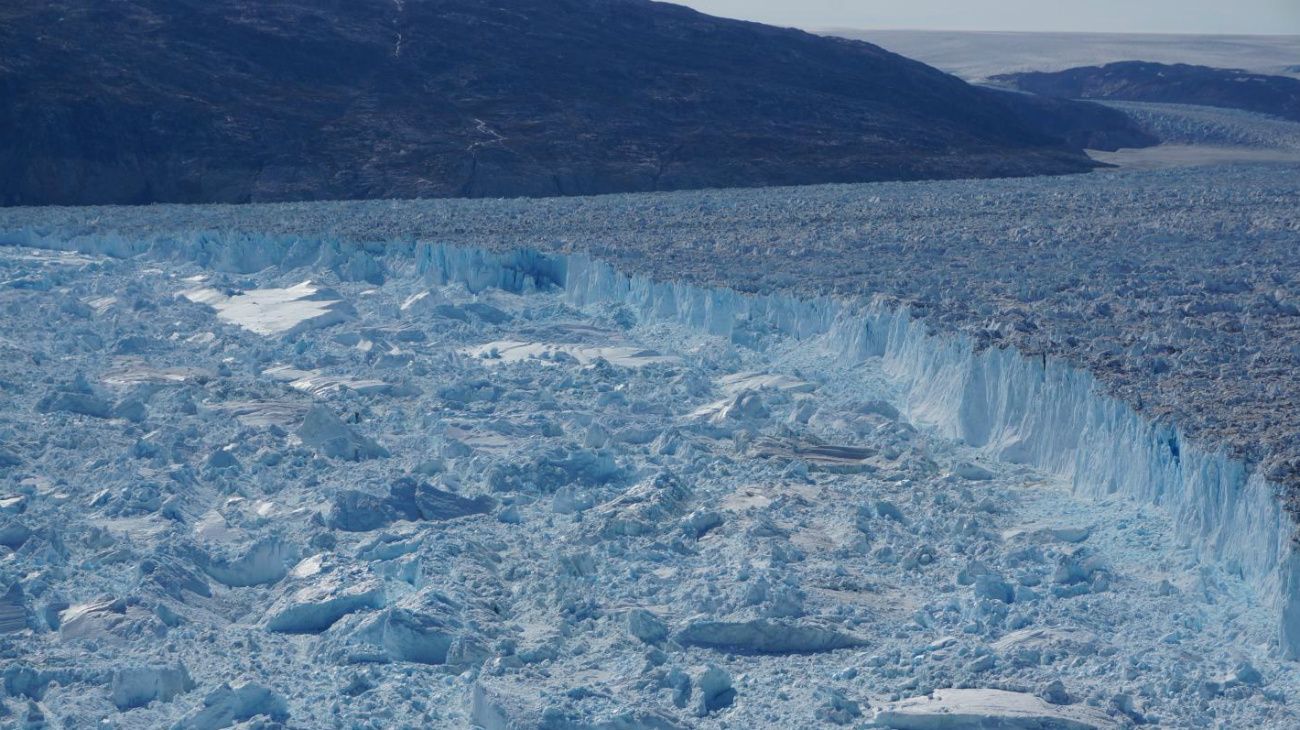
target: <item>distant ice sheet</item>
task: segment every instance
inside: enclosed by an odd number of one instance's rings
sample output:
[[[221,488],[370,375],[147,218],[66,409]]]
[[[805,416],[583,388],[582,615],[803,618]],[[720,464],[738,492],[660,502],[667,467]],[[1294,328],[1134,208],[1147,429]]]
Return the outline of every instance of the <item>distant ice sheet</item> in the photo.
[[[1141,60],[1166,63],[1185,63],[1300,77],[1300,36],[1228,36],[1147,34],[982,32],[827,29],[823,33],[872,42],[896,53],[916,59],[968,80],[979,81],[998,74],[1026,71],[1056,71],[1079,66],[1096,65],[1125,60]]]
[[[1088,151],[1089,156],[1101,162],[1127,168],[1142,169],[1155,169],[1177,167],[1196,167],[1226,164],[1259,163],[1300,163],[1300,151],[1295,151],[1238,147],[1170,144],[1164,144],[1142,149],[1124,149],[1112,152],[1092,150]]]

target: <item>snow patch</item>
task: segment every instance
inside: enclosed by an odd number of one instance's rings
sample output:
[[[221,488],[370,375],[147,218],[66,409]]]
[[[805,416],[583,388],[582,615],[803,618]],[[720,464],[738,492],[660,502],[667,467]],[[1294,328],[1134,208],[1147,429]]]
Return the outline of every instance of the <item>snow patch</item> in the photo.
[[[335,291],[306,281],[291,287],[280,289],[258,289],[229,294],[213,288],[199,288],[182,291],[181,295],[190,301],[211,307],[216,311],[218,318],[263,336],[288,336],[310,329],[321,328],[346,321],[354,316],[355,312]]]
[[[935,691],[932,695],[912,698],[889,704],[875,711],[873,726],[901,730],[1106,730],[1122,726],[1100,710],[1084,706],[1064,706],[1052,705],[1030,694],[989,689],[946,689]]]

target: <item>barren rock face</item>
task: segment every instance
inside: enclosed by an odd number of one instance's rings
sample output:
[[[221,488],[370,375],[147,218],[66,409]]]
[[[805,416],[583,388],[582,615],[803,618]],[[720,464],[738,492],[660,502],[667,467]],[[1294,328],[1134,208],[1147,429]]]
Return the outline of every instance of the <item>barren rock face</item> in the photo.
[[[1181,64],[1174,65],[1136,61],[1126,61],[1091,67],[1082,67],[1047,73],[1024,73],[995,76],[994,80],[1031,93],[1063,98],[1172,103],[1239,109],[1300,122],[1300,79],[1251,73],[1238,70]]]
[[[1124,115],[1095,105],[1044,100],[1038,104],[980,88],[868,44],[704,16],[688,9],[640,0],[423,0],[417,3],[370,0],[324,5],[306,0],[185,2],[149,0],[102,4],[62,0],[10,9],[0,30],[7,63],[0,70],[0,136],[12,142],[0,151],[0,205],[273,201],[318,199],[545,196],[736,186],[1071,173],[1095,168],[1080,147],[1090,134],[1139,146],[1150,142]]]

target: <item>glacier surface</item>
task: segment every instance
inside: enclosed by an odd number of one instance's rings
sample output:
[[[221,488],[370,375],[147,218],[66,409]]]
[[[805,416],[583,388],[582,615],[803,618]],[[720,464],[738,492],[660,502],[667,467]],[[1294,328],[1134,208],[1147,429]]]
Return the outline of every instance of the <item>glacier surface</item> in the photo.
[[[128,727],[227,727],[260,719],[296,727],[792,727],[815,726],[961,727],[1284,726],[1295,724],[1300,584],[1286,480],[1269,474],[1289,446],[1257,414],[1295,402],[1283,356],[1293,344],[1293,271],[1280,264],[1296,233],[1293,167],[1222,169],[1218,187],[1181,172],[1121,173],[1081,180],[885,185],[570,201],[2,211],[0,384],[12,404],[0,417],[5,709],[17,722]],[[935,260],[938,229],[962,239]],[[1271,462],[1241,446],[1260,436]],[[1021,261],[1016,287],[997,269]]]

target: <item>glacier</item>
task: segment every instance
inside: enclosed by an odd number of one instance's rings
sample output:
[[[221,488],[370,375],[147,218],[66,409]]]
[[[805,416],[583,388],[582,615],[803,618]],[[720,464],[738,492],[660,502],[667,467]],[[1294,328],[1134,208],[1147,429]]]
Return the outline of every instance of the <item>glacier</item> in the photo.
[[[17,714],[131,726],[233,726],[256,716],[303,726],[698,727],[929,723],[957,711],[972,723],[1199,726],[1213,716],[1231,727],[1292,724],[1300,585],[1287,488],[1256,461],[1150,402],[1166,397],[1099,376],[1092,362],[947,318],[934,302],[814,286],[749,286],[738,272],[687,273],[674,247],[647,264],[626,243],[539,242],[534,236],[449,242],[428,234],[176,226],[168,217],[243,215],[243,209],[207,210],[16,212],[0,228],[5,365],[0,382],[20,405],[1,425],[0,535],[21,573],[4,571],[5,643],[26,658],[4,661],[6,709]],[[269,293],[275,328],[221,308],[247,292]],[[1264,201],[1252,214],[1267,246],[1287,242],[1286,212]],[[702,194],[559,204],[598,207],[711,205]],[[857,201],[896,188],[864,186],[798,193]],[[376,206],[308,205],[316,221],[338,221]],[[325,295],[330,314],[292,292],[303,280]],[[43,399],[74,395],[96,408],[40,408]],[[510,201],[484,205],[508,217],[540,209]],[[19,337],[40,316],[54,325]],[[418,204],[392,204],[403,218]]]
[[[1223,451],[1188,442],[1175,425],[1152,422],[1106,393],[1090,374],[1061,361],[1031,358],[1009,347],[978,350],[968,338],[935,334],[909,311],[878,302],[749,295],[623,274],[610,265],[582,256],[547,256],[532,250],[493,255],[478,249],[431,245],[416,249],[420,270],[434,281],[525,290],[550,283],[562,287],[568,300],[578,305],[612,301],[634,307],[644,318],[672,320],[721,336],[736,337],[741,329],[761,327],[823,349],[829,356],[851,361],[877,356],[903,389],[899,406],[913,420],[977,448],[996,460],[1032,465],[1070,481],[1077,494],[1093,498],[1116,495],[1162,507],[1174,517],[1186,542],[1246,579],[1278,616],[1278,638],[1285,656],[1300,660],[1300,554],[1297,550],[1295,519],[1283,509],[1280,488]]]

